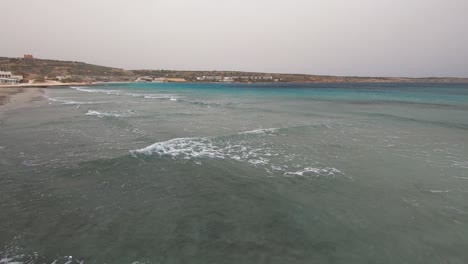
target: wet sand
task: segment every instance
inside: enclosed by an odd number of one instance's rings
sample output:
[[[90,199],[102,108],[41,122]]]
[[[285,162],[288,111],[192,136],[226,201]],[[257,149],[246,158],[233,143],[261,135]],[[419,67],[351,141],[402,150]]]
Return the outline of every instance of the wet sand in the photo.
[[[42,95],[43,91],[41,88],[0,88],[0,109],[3,110],[7,108],[16,107],[23,104],[30,102],[36,97]]]
[[[84,86],[93,85],[90,83],[64,83],[53,81],[45,81],[47,82],[35,83],[30,83],[10,84],[2,84],[0,85],[0,89],[5,88],[50,88],[57,87],[78,86]]]

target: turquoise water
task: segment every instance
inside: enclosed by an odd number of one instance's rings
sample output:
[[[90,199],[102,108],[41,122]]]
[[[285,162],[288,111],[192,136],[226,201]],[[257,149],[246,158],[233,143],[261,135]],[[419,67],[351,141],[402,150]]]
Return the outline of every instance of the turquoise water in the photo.
[[[27,106],[2,111],[0,128],[0,263],[429,263],[468,263],[468,231],[468,84],[186,84],[118,84],[45,90],[43,95]]]

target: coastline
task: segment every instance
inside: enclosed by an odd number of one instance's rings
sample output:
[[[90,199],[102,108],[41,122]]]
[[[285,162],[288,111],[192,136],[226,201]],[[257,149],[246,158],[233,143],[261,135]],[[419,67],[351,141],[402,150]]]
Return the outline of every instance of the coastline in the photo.
[[[44,93],[43,88],[62,88],[72,86],[82,86],[93,85],[89,83],[55,83],[47,82],[45,83],[28,83],[12,85],[0,85],[0,110],[3,111],[7,109],[15,108],[26,104],[31,102],[35,98],[42,95]]]
[[[21,88],[19,87],[17,88],[0,89],[0,110],[2,111],[24,105],[31,102],[35,98],[42,95],[45,92],[40,88]]]
[[[9,85],[0,85],[0,89],[3,88],[49,88],[58,87],[77,86],[81,86],[94,85],[91,83],[63,83],[49,82],[46,82],[42,83],[24,83]]]

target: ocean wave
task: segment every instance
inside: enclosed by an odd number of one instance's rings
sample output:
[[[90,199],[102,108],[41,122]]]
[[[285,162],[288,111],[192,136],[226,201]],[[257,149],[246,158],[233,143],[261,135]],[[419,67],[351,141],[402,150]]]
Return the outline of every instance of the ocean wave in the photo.
[[[22,255],[8,256],[4,256],[0,257],[0,264],[22,264],[26,263],[30,264],[39,263],[62,264],[84,264],[85,262],[84,260],[77,258],[72,257],[74,256],[63,256],[63,257],[51,260],[46,260],[46,258],[37,254],[30,255],[20,254]]]
[[[167,141],[159,142],[151,145],[144,148],[139,149],[130,151],[132,155],[140,154],[149,155],[155,154],[161,156],[169,156],[173,158],[178,158],[187,159],[203,157],[225,159],[225,153],[219,148],[215,147],[211,140],[208,138],[176,138]]]
[[[88,263],[83,259],[71,256],[65,256],[57,258],[50,258],[43,256],[41,256],[36,253],[29,255],[24,254],[11,256],[0,256],[0,264],[57,264],[83,264]],[[147,262],[134,261],[128,264],[144,264]]]
[[[140,154],[149,156],[150,155],[154,155],[170,157],[174,159],[184,159],[186,160],[200,158],[223,159],[231,159],[239,161],[246,161],[252,164],[266,164],[270,161],[267,157],[273,156],[268,148],[255,148],[247,147],[241,144],[234,144],[218,141],[211,138],[203,137],[198,138],[177,138],[166,141],[158,142],[146,147],[139,149],[130,151],[131,154],[136,157]]]
[[[90,104],[94,104],[97,102],[84,102],[69,100],[62,99],[49,97],[50,96],[45,96],[49,101],[62,103],[64,105],[81,105]]]
[[[134,94],[131,96],[138,97],[142,97],[145,99],[168,99],[173,101],[177,101],[178,96],[170,94]]]
[[[204,159],[212,159],[229,160],[243,162],[259,168],[263,168],[268,174],[277,174],[287,176],[309,176],[313,175],[331,177],[341,175],[345,175],[341,170],[327,166],[321,166],[315,162],[307,159],[307,157],[291,153],[291,150],[276,147],[263,137],[275,132],[279,128],[270,128],[242,132],[234,135],[215,137],[206,137],[176,138],[165,141],[157,142],[141,149],[130,150],[130,154],[136,158],[143,156],[155,156],[170,158],[176,160],[191,160],[200,165]],[[257,135],[260,137],[247,137],[244,135]],[[297,171],[290,171],[293,167]],[[316,166],[309,166],[313,164]]]
[[[334,168],[329,167],[323,168],[308,167],[301,170],[293,172],[286,172],[285,171],[284,176],[320,176],[333,177],[337,175],[343,174],[341,171],[335,168]]]
[[[178,102],[195,105],[207,107],[209,108],[214,107],[219,107],[223,106],[222,104],[215,102],[204,101],[190,100],[183,99],[180,95],[175,94],[155,93],[136,93],[126,92],[119,90],[95,89],[80,87],[70,87],[79,91],[91,93],[100,93],[110,95],[123,96],[127,96],[147,99],[170,100],[168,101]]]
[[[125,116],[124,114],[117,112],[101,112],[93,110],[88,110],[88,112],[84,115],[92,116],[96,116],[100,118],[109,117],[121,117]]]
[[[109,95],[121,95],[121,92],[120,92],[116,90],[108,90],[96,89],[92,89],[80,87],[73,87],[73,86],[69,88],[71,88],[79,91],[91,93],[103,93]]]
[[[452,191],[448,190],[426,190],[427,192],[434,193],[448,193]]]
[[[205,107],[209,108],[216,107],[221,107],[222,105],[218,103],[214,102],[201,101],[183,100],[179,100],[182,102],[189,104]]]
[[[173,101],[177,101],[179,100],[179,96],[174,94],[156,94],[134,93],[130,93],[117,90],[97,89],[93,89],[78,87],[70,87],[72,88],[79,91],[91,93],[100,93],[110,95],[122,96],[126,96],[137,97],[147,99],[161,99]]]
[[[272,134],[278,131],[280,129],[278,128],[268,128],[264,129],[257,129],[249,131],[241,132],[237,134],[243,135],[256,134]]]

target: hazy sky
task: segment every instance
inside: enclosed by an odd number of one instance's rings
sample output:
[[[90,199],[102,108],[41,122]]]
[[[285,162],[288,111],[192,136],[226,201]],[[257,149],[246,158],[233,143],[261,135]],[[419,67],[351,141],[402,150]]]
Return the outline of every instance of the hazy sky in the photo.
[[[468,0],[250,0],[23,0],[0,0],[0,22],[2,29],[0,40],[0,56],[18,57],[25,53],[32,53],[35,57],[79,61],[128,69],[150,68],[155,69],[234,70],[307,73],[314,74],[377,76],[453,76],[468,77]]]

